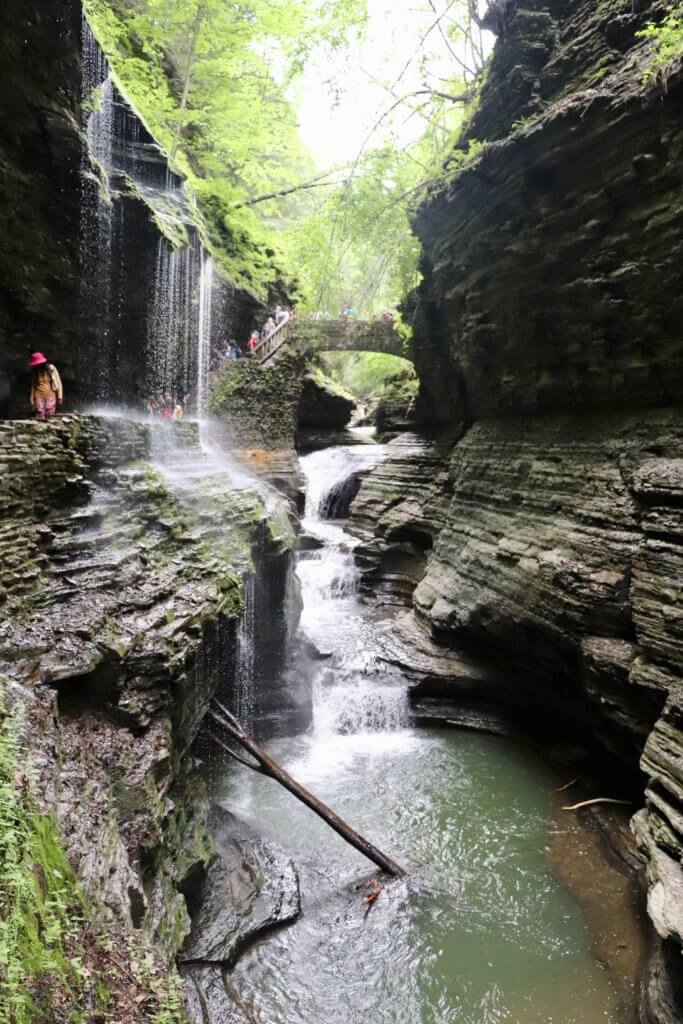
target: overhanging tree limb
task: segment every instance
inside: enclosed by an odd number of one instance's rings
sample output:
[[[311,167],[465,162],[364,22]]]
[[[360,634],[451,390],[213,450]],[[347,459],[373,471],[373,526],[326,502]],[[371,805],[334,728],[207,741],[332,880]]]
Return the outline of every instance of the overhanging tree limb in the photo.
[[[283,197],[298,192],[318,188],[336,186],[344,184],[344,181],[324,181],[315,179],[309,182],[293,186],[288,188],[275,191],[235,204],[234,209],[249,207],[268,200]]]
[[[321,801],[297,782],[249,737],[239,722],[218,700],[214,699],[209,712],[211,719],[234,741],[253,757],[258,766],[255,770],[272,778],[279,783],[321,818],[341,837],[379,867],[383,871],[393,877],[405,877],[406,871],[358,833]],[[219,745],[234,757],[235,753],[222,741]],[[254,767],[242,758],[237,756],[241,763],[248,767]],[[212,733],[213,739],[218,738]]]

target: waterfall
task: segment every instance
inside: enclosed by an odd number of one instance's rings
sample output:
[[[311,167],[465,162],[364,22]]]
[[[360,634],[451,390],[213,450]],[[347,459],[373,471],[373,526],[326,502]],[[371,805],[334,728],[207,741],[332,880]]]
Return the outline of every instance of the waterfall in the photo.
[[[307,498],[304,529],[324,543],[320,549],[301,553],[297,570],[301,581],[303,600],[302,628],[314,645],[329,656],[313,678],[313,742],[317,757],[323,762],[335,750],[338,754],[341,738],[353,738],[354,743],[377,743],[381,734],[384,743],[401,742],[401,732],[409,722],[409,716],[405,680],[378,657],[378,624],[370,624],[358,597],[358,572],[354,556],[357,540],[347,532],[342,523],[323,520],[320,513],[328,493],[351,474],[368,470],[384,456],[380,445],[325,449],[302,458],[301,465],[307,480]]]
[[[149,314],[146,383],[147,394],[160,395],[168,394],[180,400],[193,389],[197,360],[197,347],[194,342],[198,332],[198,319],[195,297],[199,265],[197,247],[187,246],[178,249],[171,246],[161,235],[157,243],[152,301]]]
[[[109,192],[109,173],[112,167],[114,104],[113,83],[106,60],[84,16],[82,22],[82,51],[81,82],[83,101],[89,111],[86,127],[87,146],[84,150],[81,170],[80,283],[81,318],[84,324],[96,324],[95,331],[98,335],[94,356],[88,362],[94,377],[92,384],[94,398],[106,400],[112,397],[111,383],[116,374],[116,353],[112,338],[113,303],[112,298],[112,267],[113,209]]]
[[[82,165],[81,260],[81,373],[87,398],[129,406],[142,405],[145,398],[169,396],[179,402],[193,392],[198,416],[203,417],[207,413],[213,302],[213,259],[203,248],[190,211],[182,179],[173,173],[152,137],[116,89],[107,61],[85,17],[82,26],[82,91],[86,116],[83,130],[87,141]]]
[[[213,286],[213,259],[202,251],[202,259],[200,285],[199,316],[197,365],[197,414],[201,421],[205,419],[208,409],[209,370],[210,366]]]
[[[255,697],[255,577],[252,573],[246,578],[244,586],[244,605],[239,625],[236,643],[236,662],[233,688],[234,697],[233,703],[236,716],[247,731],[252,732],[254,723]]]

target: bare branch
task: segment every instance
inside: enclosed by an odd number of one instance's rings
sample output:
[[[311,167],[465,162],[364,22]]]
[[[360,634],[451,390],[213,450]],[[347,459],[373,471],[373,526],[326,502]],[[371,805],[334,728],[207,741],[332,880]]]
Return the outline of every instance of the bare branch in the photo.
[[[610,803],[608,804],[632,805],[633,801],[613,798],[596,798],[587,800],[568,806],[564,806],[562,809],[566,811],[574,811],[581,808],[597,804]]]

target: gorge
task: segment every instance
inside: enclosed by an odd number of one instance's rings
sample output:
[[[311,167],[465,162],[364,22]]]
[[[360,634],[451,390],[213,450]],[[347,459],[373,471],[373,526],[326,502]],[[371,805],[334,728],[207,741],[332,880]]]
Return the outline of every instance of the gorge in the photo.
[[[118,86],[78,0],[45,5],[9,1],[0,14],[5,56],[0,191],[4,244],[0,306],[0,578],[1,779],[8,812],[0,855],[0,904],[10,925],[0,981],[12,1024],[35,1021],[340,1022],[675,1024],[683,1019],[683,706],[681,702],[683,441],[683,71],[674,63],[664,84],[645,77],[653,46],[642,30],[672,9],[664,0],[515,0],[492,4],[485,23],[498,35],[476,109],[455,146],[451,170],[418,206],[413,225],[421,247],[421,281],[403,302],[420,389],[408,421],[378,440],[367,428],[344,429],[353,402],[324,390],[305,353],[293,352],[269,368],[217,360],[226,338],[245,335],[266,307],[263,295],[228,280],[203,210]],[[384,881],[376,899],[368,866],[324,833],[270,784],[223,759],[207,728],[206,713],[215,694],[304,782],[411,869],[406,884]],[[68,399],[67,411],[43,424],[26,418],[27,353],[40,348],[60,366]],[[184,420],[168,425],[143,413],[151,393],[188,396]],[[31,885],[15,891],[4,877],[16,848]],[[286,293],[279,280],[266,298],[271,305]],[[595,797],[618,801],[566,811]]]

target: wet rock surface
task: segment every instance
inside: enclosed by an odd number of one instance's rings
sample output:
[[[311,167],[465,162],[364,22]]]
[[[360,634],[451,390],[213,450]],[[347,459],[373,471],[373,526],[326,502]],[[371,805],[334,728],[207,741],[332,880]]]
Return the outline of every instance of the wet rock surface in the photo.
[[[298,877],[293,862],[282,851],[261,839],[245,824],[217,805],[212,805],[207,823],[215,854],[192,901],[196,906],[191,930],[179,960],[185,964],[197,963],[231,965],[250,944],[273,929],[296,920],[301,912]]]
[[[330,430],[340,430],[348,425],[356,405],[355,399],[341,388],[318,373],[310,373],[304,377],[298,412],[298,425],[301,430],[321,429]]]
[[[409,605],[416,585],[422,577],[428,554],[442,525],[448,498],[448,481],[444,461],[447,448],[414,434],[405,433],[387,445],[385,457],[376,469],[362,480],[361,487],[350,508],[349,530],[362,541],[354,551],[361,573],[361,589],[368,598],[386,604]]]
[[[245,824],[218,805],[213,804],[206,822],[215,854],[191,894],[192,926],[179,960],[186,983],[186,1000],[189,1018],[195,1024],[248,1024],[255,1019],[230,980],[228,972],[243,952],[274,929],[292,923],[301,913],[298,875],[292,860],[274,845],[261,839]]]
[[[234,490],[225,474],[206,472],[183,483],[183,474],[201,458],[195,424],[173,427],[85,417],[58,417],[45,424],[13,420],[0,425],[0,463],[13,467],[0,485],[0,510],[3,520],[3,620],[0,630],[0,669],[26,708],[44,807],[56,814],[64,846],[87,893],[130,927],[145,923],[167,953],[179,947],[190,925],[182,886],[212,855],[201,785],[197,790],[188,753],[213,694],[224,685],[224,667],[234,656],[235,627],[242,608],[244,580],[253,572],[252,552],[257,548],[264,567],[270,555],[286,590],[287,573],[282,565],[294,540],[285,514],[277,524],[254,493]],[[13,568],[14,551],[30,555],[33,569],[24,576]],[[163,472],[149,461],[152,448],[162,450]]]

